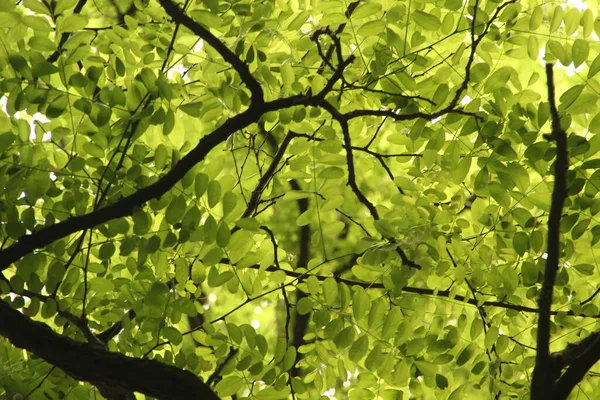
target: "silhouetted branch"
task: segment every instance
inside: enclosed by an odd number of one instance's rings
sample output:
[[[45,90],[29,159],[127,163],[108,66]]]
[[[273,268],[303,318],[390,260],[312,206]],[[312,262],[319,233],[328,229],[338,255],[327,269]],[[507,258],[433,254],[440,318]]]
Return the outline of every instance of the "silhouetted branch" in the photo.
[[[57,48],[47,59],[48,63],[52,63],[58,60],[59,57],[62,52],[62,47],[72,34],[70,32],[66,32],[61,35]],[[73,14],[79,14],[87,2],[87,0],[79,0],[73,9]]]
[[[567,187],[568,153],[566,132],[560,127],[560,118],[555,101],[555,90],[552,64],[546,64],[546,72],[552,131],[548,138],[556,142],[556,158],[554,166],[554,173],[555,177],[548,223],[547,256],[543,282],[538,303],[539,307],[538,317],[536,362],[533,374],[531,392],[532,400],[542,400],[551,399],[553,395],[551,389],[553,382],[550,372],[549,352],[550,336],[550,315],[554,286],[559,267],[560,249],[560,223],[563,205],[568,194]]]
[[[194,393],[197,398],[213,400],[219,399],[206,384],[191,372],[152,360],[142,360],[111,352],[79,342],[54,332],[46,324],[34,321],[15,310],[4,301],[0,301],[0,334],[8,339],[14,346],[25,349],[61,369],[76,380],[89,382],[98,387],[107,387],[124,392],[138,392],[161,399],[189,399],[190,393]]]
[[[224,368],[237,354],[239,350],[231,346],[229,352],[227,355],[219,365],[215,369],[212,373],[207,380],[206,385],[212,386],[218,382],[221,378],[221,374]]]
[[[182,12],[177,5],[170,0],[159,0],[160,4],[176,23],[184,25],[216,50],[223,58],[227,62],[233,67],[240,76],[245,85],[250,91],[253,105],[258,106],[264,102],[264,95],[263,90],[260,84],[252,75],[246,63],[241,60],[222,42],[207,29],[197,22]]]
[[[576,385],[580,383],[590,369],[600,358],[600,331],[596,331],[575,344],[570,344],[562,351],[558,353],[554,353],[550,356],[550,360],[560,363],[556,366],[561,368],[558,371],[568,365],[569,367],[561,377],[557,380],[552,389],[553,400],[566,400]]]
[[[242,217],[249,217],[255,212],[263,192],[273,177],[282,158],[289,144],[295,135],[291,132],[287,132],[289,133],[285,136],[267,170],[261,177],[251,195],[251,197],[245,210]]]

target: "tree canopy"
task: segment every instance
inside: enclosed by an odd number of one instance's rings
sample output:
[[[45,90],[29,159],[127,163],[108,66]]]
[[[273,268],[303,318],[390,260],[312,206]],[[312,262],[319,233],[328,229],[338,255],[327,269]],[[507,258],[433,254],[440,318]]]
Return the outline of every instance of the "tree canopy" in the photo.
[[[600,210],[600,24],[598,1],[397,0],[0,0],[0,397],[12,399],[317,399],[410,399],[599,398],[600,326],[599,272]]]

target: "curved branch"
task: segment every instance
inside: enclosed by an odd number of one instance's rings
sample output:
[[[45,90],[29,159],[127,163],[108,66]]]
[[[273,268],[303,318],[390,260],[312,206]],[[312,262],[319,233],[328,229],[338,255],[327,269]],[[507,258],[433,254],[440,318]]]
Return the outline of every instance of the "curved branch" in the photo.
[[[214,48],[223,58],[227,62],[233,67],[240,76],[242,80],[251,92],[251,99],[254,105],[264,103],[264,94],[259,82],[253,77],[246,63],[238,57],[224,44],[207,29],[182,12],[177,5],[170,0],[158,0],[163,8],[177,24],[181,24],[185,26]]]
[[[131,195],[123,198],[108,206],[84,215],[73,217],[53,225],[41,229],[31,234],[23,236],[15,243],[5,249],[0,250],[0,272],[25,255],[43,247],[59,239],[79,231],[92,228],[113,219],[132,215],[135,209],[154,198],[158,198],[167,192],[189,171],[198,163],[202,161],[211,150],[224,141],[237,130],[241,129],[258,120],[261,115],[249,109],[244,112],[229,119],[222,125],[211,133],[201,139],[196,147],[187,154],[165,175],[154,183],[137,191]]]
[[[553,400],[566,400],[571,392],[575,387],[585,376],[589,370],[600,358],[600,331],[596,331],[585,338],[577,344],[569,345],[560,353],[562,356],[568,358],[564,361],[570,362],[570,366],[555,384],[553,388]],[[568,360],[570,353],[576,353],[577,357],[572,360]]]
[[[106,351],[55,333],[46,324],[32,320],[13,308],[4,301],[0,301],[0,334],[8,339],[14,346],[25,349],[61,369],[76,380],[89,382],[98,387],[124,391],[138,392],[161,399],[190,399],[190,393],[194,393],[196,398],[211,400],[220,399],[200,378],[190,372],[152,360],[142,360]]]

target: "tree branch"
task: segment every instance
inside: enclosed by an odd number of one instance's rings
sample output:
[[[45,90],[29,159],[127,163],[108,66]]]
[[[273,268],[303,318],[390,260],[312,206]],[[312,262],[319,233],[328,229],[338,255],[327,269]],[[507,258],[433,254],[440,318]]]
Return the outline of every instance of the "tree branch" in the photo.
[[[82,343],[56,333],[43,323],[32,320],[11,307],[4,301],[0,301],[0,334],[8,339],[14,346],[25,349],[61,369],[76,380],[89,382],[99,387],[107,387],[116,390],[138,392],[161,399],[185,400],[190,398],[190,393],[194,393],[197,398],[215,400],[219,399],[210,388],[195,375],[190,372],[152,360],[144,360],[132,358],[119,353],[114,353]]]
[[[483,306],[496,307],[520,312],[539,313],[537,308],[514,304],[501,301],[496,301],[486,300],[482,302],[472,298],[468,298],[462,295],[453,295],[450,290],[436,290],[435,289],[406,286],[400,290],[403,292],[435,297],[444,298],[468,304],[477,307]],[[306,272],[293,271],[285,269],[280,269],[273,265],[267,267],[266,270],[271,272],[282,271],[288,276],[302,280],[312,276],[316,277],[319,281],[323,281],[329,278],[333,278],[339,283],[344,283],[349,286],[359,286],[365,289],[369,289],[388,290],[383,283],[377,282],[366,282],[343,278],[335,275],[329,276],[313,274]],[[600,315],[588,315],[578,314],[578,316],[583,317],[599,319]],[[575,316],[573,311],[562,312],[564,315]],[[259,269],[260,265],[252,265],[247,268]],[[225,264],[230,264],[226,258],[220,261]],[[551,311],[551,315],[557,315],[559,311]]]
[[[108,206],[81,216],[76,216],[21,237],[18,241],[5,249],[0,250],[0,272],[25,255],[43,247],[59,239],[79,231],[92,228],[110,220],[131,215],[136,208],[140,207],[153,198],[158,198],[167,192],[190,170],[198,163],[202,161],[210,151],[225,140],[236,131],[245,127],[258,120],[261,115],[249,109],[244,112],[229,119],[222,125],[211,133],[201,139],[196,147],[187,154],[165,175],[153,184],[140,189],[131,195],[123,198]]]
[[[261,177],[252,193],[248,204],[242,216],[244,218],[252,216],[258,206],[262,194],[270,181],[273,177],[282,158],[291,140],[296,136],[290,130],[284,138],[266,172]]]
[[[251,100],[255,106],[264,103],[264,94],[261,85],[252,75],[246,63],[241,60],[224,44],[207,29],[181,11],[177,5],[170,0],[158,0],[163,8],[177,24],[181,24],[185,26],[215,49],[223,58],[227,62],[233,67],[240,76],[242,80],[251,93]]]
[[[50,63],[57,61],[62,52],[62,46],[64,45],[71,35],[70,31],[62,34],[56,50],[46,59]],[[73,10],[73,14],[79,14],[87,2],[87,0],[79,0],[75,6]]]
[[[562,352],[553,354],[555,358],[557,354],[569,367],[567,370],[554,385],[552,392],[554,400],[566,400],[573,389],[585,376],[589,370],[600,358],[600,331],[596,331],[575,344],[569,344]]]
[[[537,343],[536,364],[533,372],[531,400],[542,400],[551,399],[553,395],[551,391],[552,383],[550,373],[549,345],[550,341],[550,315],[554,285],[559,266],[560,248],[560,223],[562,210],[567,194],[567,180],[568,160],[567,137],[566,132],[560,127],[560,118],[555,101],[555,89],[553,77],[553,64],[546,64],[547,87],[552,125],[552,132],[548,139],[556,141],[556,158],[554,168],[555,178],[548,224],[547,258],[540,296],[538,303],[539,305],[537,335]]]

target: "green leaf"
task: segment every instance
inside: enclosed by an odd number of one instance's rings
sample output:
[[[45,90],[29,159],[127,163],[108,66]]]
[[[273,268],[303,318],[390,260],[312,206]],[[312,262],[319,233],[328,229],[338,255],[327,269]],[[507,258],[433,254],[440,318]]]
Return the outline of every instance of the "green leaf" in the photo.
[[[473,354],[473,349],[471,345],[467,345],[459,354],[456,360],[456,365],[459,367],[464,365],[465,364],[472,358]]]
[[[8,60],[10,64],[14,69],[16,71],[21,72],[19,73],[24,74],[29,71],[29,67],[26,59],[22,56],[18,54],[12,54],[8,56]]]
[[[134,224],[133,230],[135,234],[139,235],[147,233],[151,227],[152,221],[151,217],[148,214],[141,210],[136,210],[132,216]]]
[[[209,178],[206,174],[200,173],[196,175],[195,182],[195,193],[197,198],[198,198],[202,197],[204,193],[205,193],[208,187],[209,182]]]
[[[165,218],[168,223],[172,225],[182,222],[182,220],[187,208],[187,204],[185,199],[183,195],[181,195],[174,198],[169,204],[165,213]]]
[[[567,108],[573,104],[581,94],[584,88],[584,85],[575,85],[565,92],[560,96],[560,103],[561,108]]]
[[[217,244],[221,247],[226,247],[230,240],[231,236],[231,232],[229,228],[225,222],[221,221],[217,229],[216,240]]]
[[[237,226],[245,230],[254,231],[258,231],[260,228],[260,223],[253,218],[243,218],[235,222]]]
[[[70,10],[76,6],[77,2],[77,0],[61,0],[59,3],[58,1],[54,9],[55,16],[67,10]]]
[[[302,11],[295,16],[289,24],[287,28],[288,30],[295,31],[300,30],[300,29],[306,22],[309,18],[310,16],[310,12],[308,11]]]
[[[589,264],[578,264],[573,266],[574,270],[575,269],[582,274],[587,276],[591,276],[595,274],[596,270],[596,266]]]
[[[370,2],[362,3],[357,6],[351,16],[352,19],[359,19],[376,15],[382,10],[382,6],[380,3],[373,1]]]
[[[369,340],[367,335],[362,335],[352,344],[348,353],[349,359],[354,362],[357,363],[366,355],[369,348]]]
[[[59,72],[59,68],[55,66],[44,60],[36,63],[32,65],[32,73],[34,78],[50,75]]]
[[[49,174],[38,172],[39,173],[34,173],[28,176],[26,183],[25,191],[27,198],[33,201],[44,196],[49,189],[52,183]]]
[[[518,232],[513,236],[513,240],[512,242],[515,250],[519,256],[523,256],[525,252],[529,251],[529,236],[527,233],[523,232]]]
[[[100,277],[95,277],[90,279],[89,279],[88,283],[91,289],[95,291],[97,295],[102,295],[114,291],[114,283],[110,280]]]
[[[154,158],[154,165],[157,171],[162,171],[167,164],[168,156],[168,150],[166,146],[162,144],[158,145],[155,151]]]
[[[181,333],[177,328],[173,327],[165,327],[163,331],[162,332],[165,338],[170,341],[172,345],[178,345],[182,342],[183,338],[183,337]]]
[[[169,108],[166,113],[165,118],[163,124],[163,135],[168,135],[173,131],[175,124],[175,117],[173,111]]]
[[[300,315],[304,315],[308,314],[312,311],[313,307],[313,303],[311,299],[308,297],[303,297],[297,302],[296,306],[297,310]]]
[[[581,17],[579,10],[573,7],[569,7],[564,15],[564,26],[565,32],[567,36],[571,36],[578,28]]]
[[[334,196],[330,198],[329,198],[322,203],[320,207],[320,211],[324,213],[325,212],[329,211],[334,210],[339,207],[343,204],[345,200],[344,197],[340,196]]]
[[[441,26],[440,20],[435,16],[429,13],[418,10],[414,10],[412,14],[413,20],[422,28],[426,30],[435,31],[439,30]]]
[[[554,56],[564,65],[568,64],[567,59],[568,55],[563,45],[559,41],[550,39],[547,43],[546,52]]]
[[[321,179],[336,179],[341,178],[345,176],[344,170],[338,167],[328,167],[320,172],[318,176],[320,180]]]
[[[181,104],[178,109],[189,115],[193,117],[200,117],[202,114],[202,107],[203,103],[201,102],[193,102],[191,103]]]
[[[196,21],[208,28],[214,28],[216,29],[221,27],[223,22],[221,18],[217,15],[205,10],[199,10],[198,9],[189,11],[189,15]]]
[[[218,247],[214,247],[205,255],[203,259],[203,263],[207,266],[212,266],[220,262],[223,256],[223,251]],[[216,287],[224,285],[227,281],[233,277],[233,272],[227,271],[222,274],[220,274],[214,278],[211,279],[210,273],[209,276],[209,286]]]
[[[308,210],[304,212],[297,218],[296,223],[297,226],[304,226],[310,224],[316,212],[313,208],[309,208]]]
[[[350,326],[343,329],[335,336],[333,340],[337,348],[341,350],[352,345],[354,342],[354,338],[356,333],[356,329],[352,326]]]
[[[572,49],[572,58],[575,68],[582,64],[587,60],[589,53],[589,45],[587,41],[582,39],[576,39],[573,44]]]
[[[224,194],[223,199],[223,217],[227,216],[228,215],[234,210],[237,203],[237,195],[230,191]]]
[[[284,371],[288,371],[289,370],[294,366],[296,359],[296,349],[292,346],[291,346],[287,348],[283,361],[283,365],[282,367]]]
[[[361,288],[356,288],[352,298],[352,309],[354,317],[357,322],[364,316],[365,316],[370,306],[370,299],[366,292]]]
[[[562,23],[564,15],[564,12],[562,7],[557,5],[554,9],[552,15],[552,17],[550,22],[549,31],[551,33],[555,32],[559,28]]]
[[[216,221],[212,215],[209,215],[206,219],[204,223],[203,229],[204,233],[204,241],[207,245],[215,242],[217,236],[217,232],[218,226]]]
[[[13,134],[9,132],[5,133],[0,134],[0,154],[7,150],[14,142],[16,140],[16,136]]]
[[[588,71],[587,78],[588,80],[595,76],[599,71],[600,73],[600,55],[597,55],[590,66]]]
[[[571,231],[571,235],[573,240],[576,240],[583,236],[586,233],[591,221],[590,219],[585,219],[580,221],[575,225]]]
[[[357,32],[358,35],[364,37],[369,37],[380,33],[385,31],[386,21],[382,20],[376,20],[367,22],[360,27]]]
[[[323,293],[325,300],[327,304],[333,306],[338,296],[338,285],[334,278],[327,278],[323,283]]]
[[[59,17],[57,24],[57,31],[61,33],[72,32],[76,32],[81,30],[86,27],[88,23],[88,19],[87,15],[83,14],[72,14],[65,17]]]
[[[107,242],[100,246],[99,252],[98,254],[98,258],[102,260],[109,260],[114,254],[116,250],[116,249],[115,245],[111,242]]]
[[[365,360],[365,367],[371,370],[376,370],[382,365],[383,357],[383,353],[380,344],[376,344],[369,354]]]
[[[535,35],[531,35],[528,40],[527,51],[529,57],[532,61],[536,61],[538,59],[540,46],[537,38]]]
[[[236,376],[227,376],[215,385],[215,390],[220,397],[224,397],[231,396],[237,393],[244,385],[244,381],[242,377]]]
[[[519,163],[514,162],[508,164],[507,167],[511,178],[517,187],[521,192],[526,193],[529,188],[530,182],[529,172]]]
[[[459,162],[456,167],[452,171],[452,181],[457,184],[462,183],[467,176],[470,170],[472,160],[472,156],[464,156]]]
[[[542,25],[543,19],[543,11],[541,6],[539,6],[534,8],[530,18],[529,21],[529,30],[532,32],[536,30]]]
[[[487,79],[485,83],[484,89],[487,94],[499,88],[504,87],[509,80],[513,70],[513,68],[509,66],[505,66],[498,69],[494,72]]]
[[[411,179],[401,176],[396,176],[394,179],[394,183],[399,187],[403,189],[403,190],[414,191],[418,190],[417,187]]]
[[[219,182],[215,180],[213,180],[208,183],[207,192],[207,198],[208,204],[210,208],[214,208],[218,204],[221,199],[221,186]],[[198,195],[199,190],[196,190],[196,194]]]
[[[483,331],[483,324],[481,320],[476,318],[472,322],[470,330],[470,336],[471,340],[475,340],[476,339],[480,336]]]
[[[445,390],[449,385],[448,379],[445,376],[438,374],[437,373],[435,377],[436,387],[442,390]]]

